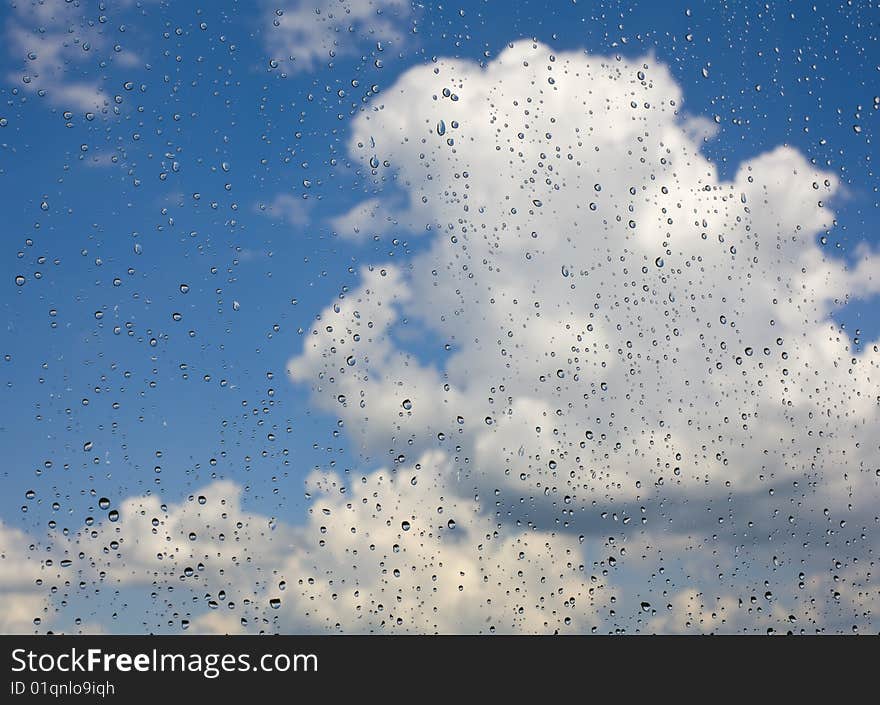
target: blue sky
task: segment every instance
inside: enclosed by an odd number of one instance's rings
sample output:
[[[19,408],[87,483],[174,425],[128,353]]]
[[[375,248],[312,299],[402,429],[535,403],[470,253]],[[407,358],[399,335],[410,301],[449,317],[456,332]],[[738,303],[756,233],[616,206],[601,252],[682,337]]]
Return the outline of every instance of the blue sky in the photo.
[[[246,3],[82,2],[57,11],[76,56],[48,78],[45,96],[23,82],[54,32],[40,32],[27,0],[0,8],[0,27],[26,29],[24,45],[4,41],[0,90],[0,191],[3,195],[2,315],[5,320],[0,367],[1,518],[39,537],[52,521],[75,532],[87,516],[103,516],[97,501],[154,493],[176,503],[216,477],[246,485],[244,507],[298,525],[305,517],[304,477],[313,467],[343,469],[387,463],[387,458],[361,459],[335,416],[310,404],[307,385],[292,383],[284,371],[321,309],[360,283],[360,266],[373,262],[407,262],[428,243],[402,228],[359,242],[338,238],[329,221],[377,192],[375,183],[347,153],[352,120],[408,70],[443,56],[490,62],[513,40],[532,37],[560,52],[573,50],[629,58],[649,56],[668,66],[685,97],[684,110],[717,123],[718,133],[701,148],[728,180],[743,160],[782,144],[790,144],[820,169],[835,172],[844,186],[833,202],[837,225],[826,234],[828,256],[852,259],[854,242],[877,243],[876,130],[880,76],[876,8],[870,3],[741,3],[561,2],[390,4],[382,16],[395,30],[390,39],[369,34],[368,22],[340,35],[338,56],[272,66],[272,5]],[[864,344],[880,336],[873,298],[841,307],[835,318]],[[436,335],[408,335],[400,342],[422,361],[441,362],[447,354]],[[93,112],[62,91],[64,86],[94,82],[109,104]]]

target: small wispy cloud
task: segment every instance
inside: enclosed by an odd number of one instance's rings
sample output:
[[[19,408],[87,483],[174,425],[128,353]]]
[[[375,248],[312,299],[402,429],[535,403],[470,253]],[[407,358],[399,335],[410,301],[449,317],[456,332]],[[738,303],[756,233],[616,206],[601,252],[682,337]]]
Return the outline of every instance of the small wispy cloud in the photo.
[[[15,6],[7,21],[5,32],[8,50],[13,59],[23,59],[21,70],[7,72],[6,77],[9,82],[46,99],[59,107],[89,111],[100,109],[107,102],[98,80],[77,78],[77,69],[85,66],[103,44],[103,39],[96,27],[84,19],[78,6],[72,3],[22,3]]]
[[[310,219],[307,209],[302,199],[298,199],[291,195],[287,194],[278,194],[269,204],[260,203],[255,206],[256,211],[285,222],[290,225],[297,226],[301,226],[307,224]]]
[[[116,154],[109,152],[105,152],[101,153],[96,153],[85,156],[84,163],[87,167],[94,168],[105,168],[110,167],[119,162],[119,158]]]
[[[317,2],[306,2],[302,0],[290,0],[274,4],[267,10],[268,30],[266,36],[266,47],[272,59],[284,65],[286,71],[294,72],[311,70],[322,61],[331,60],[334,56],[351,55],[359,52],[367,39],[375,43],[386,42],[401,43],[405,35],[404,23],[411,13],[410,5],[403,0],[360,0],[353,2],[345,0],[324,0]]]
[[[416,234],[425,231],[427,223],[420,218],[421,214],[414,204],[401,208],[396,208],[387,199],[371,198],[356,205],[344,214],[331,218],[329,222],[333,231],[342,238],[353,240],[361,240],[382,235],[395,230]]]

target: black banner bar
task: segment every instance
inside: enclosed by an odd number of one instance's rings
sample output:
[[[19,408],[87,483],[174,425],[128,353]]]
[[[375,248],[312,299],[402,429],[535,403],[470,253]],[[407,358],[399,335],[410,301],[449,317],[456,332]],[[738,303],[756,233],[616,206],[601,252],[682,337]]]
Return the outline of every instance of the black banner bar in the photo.
[[[644,688],[653,693],[695,688],[701,683],[715,694],[759,682],[764,697],[775,691],[790,698],[793,692],[856,692],[859,674],[867,680],[871,668],[858,669],[877,648],[877,639],[854,637],[633,637],[573,636],[558,637],[370,636],[2,636],[6,681],[0,694],[0,703],[43,701],[66,702],[136,702],[186,696],[261,699],[282,693],[296,700],[300,696],[364,697],[419,685],[411,697],[498,695],[544,686],[555,694],[584,692],[634,695]]]

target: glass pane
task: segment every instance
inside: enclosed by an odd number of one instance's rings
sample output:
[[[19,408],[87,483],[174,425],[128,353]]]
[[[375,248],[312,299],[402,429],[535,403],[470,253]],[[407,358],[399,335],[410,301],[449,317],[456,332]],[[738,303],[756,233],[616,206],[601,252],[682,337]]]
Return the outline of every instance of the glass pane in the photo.
[[[456,5],[388,0],[276,0],[256,3],[72,2],[17,0],[2,7],[0,173],[4,207],[0,534],[0,632],[163,633],[795,633],[876,631],[880,394],[877,146],[878,57],[875,9],[864,3],[803,4],[462,2]]]

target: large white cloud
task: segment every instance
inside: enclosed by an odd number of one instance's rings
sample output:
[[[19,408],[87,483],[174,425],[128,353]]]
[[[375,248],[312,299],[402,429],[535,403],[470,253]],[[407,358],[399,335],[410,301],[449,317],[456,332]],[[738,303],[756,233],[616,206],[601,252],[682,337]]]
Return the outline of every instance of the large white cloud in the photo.
[[[829,412],[835,403],[851,407],[857,421],[874,418],[878,399],[850,367],[869,372],[879,359],[873,349],[855,357],[844,339],[829,333],[828,314],[837,299],[877,293],[877,256],[863,248],[856,268],[824,256],[814,237],[834,219],[825,203],[838,187],[834,175],[818,172],[791,148],[778,148],[743,165],[732,182],[721,182],[680,121],[681,93],[663,66],[618,62],[575,54],[553,55],[546,47],[520,42],[484,69],[464,61],[411,70],[356,122],[350,151],[365,163],[378,154],[394,166],[393,179],[419,195],[427,220],[448,223],[447,231],[403,270],[391,265],[364,270],[362,289],[324,311],[290,370],[295,379],[314,383],[315,403],[340,414],[365,450],[434,445],[437,433],[468,443],[474,463],[467,473],[531,494],[549,483],[582,494],[632,498],[662,477],[668,491],[715,492],[722,482],[743,493],[763,487],[753,463],[756,449],[776,458],[774,472],[798,477],[815,444],[802,428],[819,423],[837,442],[822,452],[866,453],[869,428],[855,427],[847,438]],[[405,316],[427,327],[455,349],[441,365],[420,364],[389,335]],[[875,487],[873,468],[849,479]],[[829,476],[822,489],[839,497]],[[551,460],[566,472],[548,472]],[[405,397],[413,408],[400,410]]]
[[[455,494],[480,495],[482,512],[500,517],[503,533],[522,525],[579,531],[604,511],[676,507],[662,533],[649,534],[655,546],[671,545],[697,531],[718,532],[719,513],[729,522],[719,531],[733,543],[754,532],[780,542],[748,541],[715,595],[746,588],[772,554],[814,563],[807,572],[829,568],[835,548],[851,556],[858,550],[838,535],[813,547],[824,514],[871,522],[880,456],[871,432],[878,420],[877,347],[855,352],[829,319],[834,307],[851,297],[871,297],[880,290],[878,254],[861,245],[852,263],[826,256],[816,237],[835,222],[828,203],[840,187],[834,174],[821,172],[788,146],[749,159],[728,182],[699,151],[702,133],[682,110],[681,90],[662,64],[558,53],[542,45],[520,41],[486,66],[448,59],[408,71],[356,119],[349,152],[380,193],[408,192],[412,220],[436,226],[429,246],[404,265],[377,263],[362,270],[362,286],[323,311],[289,370],[295,381],[312,384],[314,403],[341,418],[365,463],[434,451],[444,453],[456,470]],[[428,331],[439,355],[415,354],[397,342],[408,325]],[[712,557],[686,574],[685,596],[718,582]],[[644,588],[635,574],[622,587],[631,606]],[[682,599],[660,596],[681,611]],[[795,575],[783,583],[799,593]],[[369,212],[382,212],[374,196]]]

